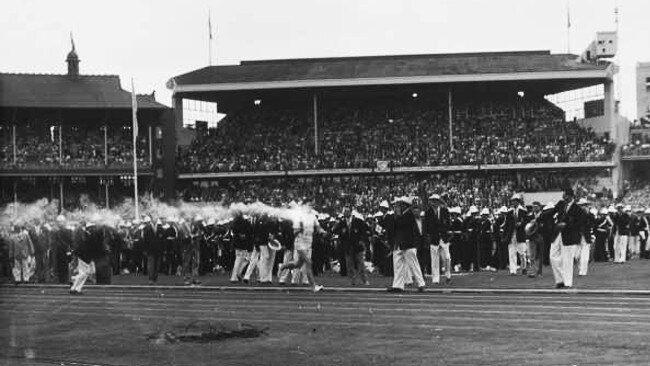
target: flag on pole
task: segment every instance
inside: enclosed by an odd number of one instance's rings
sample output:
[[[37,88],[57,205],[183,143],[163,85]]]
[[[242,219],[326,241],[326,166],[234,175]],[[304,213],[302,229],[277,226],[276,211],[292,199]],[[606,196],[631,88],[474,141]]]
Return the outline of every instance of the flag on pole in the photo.
[[[567,0],[567,28],[571,28],[571,23],[570,12],[570,8],[569,1]]]
[[[137,113],[137,98],[134,87],[134,82],[132,78],[132,109],[133,129],[133,134],[134,138],[139,135],[138,134],[138,130]]]
[[[70,36],[72,49],[73,53],[75,50],[75,45],[73,37],[73,33],[71,32],[70,31]]]
[[[211,22],[211,15],[209,11],[208,23],[209,27],[209,39],[212,40],[213,38]]]

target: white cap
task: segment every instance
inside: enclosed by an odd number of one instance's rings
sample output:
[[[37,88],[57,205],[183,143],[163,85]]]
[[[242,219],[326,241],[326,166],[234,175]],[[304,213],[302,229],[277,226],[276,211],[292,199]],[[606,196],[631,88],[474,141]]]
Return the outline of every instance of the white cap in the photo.
[[[389,204],[387,200],[383,200],[379,205],[379,207],[388,208],[389,208]]]
[[[508,208],[505,206],[501,206],[498,211],[499,213],[503,214],[508,212]]]
[[[56,219],[56,221],[61,223],[66,221],[66,219],[64,215],[58,215]]]
[[[482,209],[480,214],[483,215],[490,215],[490,210],[488,208],[484,208]]]
[[[472,205],[471,207],[470,205],[469,212],[471,214],[477,213],[479,212],[478,208],[474,205]]]
[[[598,214],[598,210],[595,208],[591,208],[590,211],[591,214],[595,216]]]
[[[606,215],[608,213],[608,209],[603,207],[599,212],[601,215]]]
[[[589,202],[586,198],[582,197],[584,198],[580,198],[577,203],[579,205],[588,205],[589,203]]]
[[[150,217],[145,215],[142,220],[142,222],[147,223],[151,222],[151,218]]]
[[[518,200],[523,201],[522,195],[518,193],[515,193],[511,198],[511,200]]]
[[[650,208],[647,208],[644,213],[646,214],[650,214]]]
[[[197,216],[193,219],[196,221],[202,221],[203,219],[204,218],[200,215],[195,215]]]
[[[208,227],[209,226],[217,224],[216,223],[216,222],[215,218],[209,218],[207,222]]]
[[[85,227],[88,228],[96,225],[95,224],[95,223],[91,221],[87,222]]]
[[[459,214],[459,216],[462,212],[460,207],[458,206],[456,206],[452,208],[448,211],[451,213]]]
[[[608,209],[608,213],[616,213],[618,212],[614,206],[610,206]]]
[[[632,211],[631,205],[627,205],[624,207],[624,211],[628,212]]]

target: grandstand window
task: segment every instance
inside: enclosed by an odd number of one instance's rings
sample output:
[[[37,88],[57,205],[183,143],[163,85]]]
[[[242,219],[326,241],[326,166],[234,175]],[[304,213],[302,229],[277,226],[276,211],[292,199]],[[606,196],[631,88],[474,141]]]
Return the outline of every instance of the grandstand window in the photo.
[[[412,92],[412,98],[417,98],[418,97],[418,93],[414,92],[413,94]]]
[[[254,99],[254,105],[259,106],[261,104],[261,100],[260,99],[256,99],[255,101]]]
[[[650,91],[650,77],[646,77],[646,91]]]

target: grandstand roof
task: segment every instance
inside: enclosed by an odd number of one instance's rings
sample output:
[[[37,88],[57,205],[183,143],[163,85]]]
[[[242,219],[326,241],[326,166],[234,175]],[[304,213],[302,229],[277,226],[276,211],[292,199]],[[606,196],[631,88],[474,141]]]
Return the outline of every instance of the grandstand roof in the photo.
[[[218,91],[350,86],[496,81],[605,79],[611,77],[612,70],[609,64],[580,63],[579,56],[568,54],[552,54],[548,51],[524,51],[512,52],[437,54],[298,59],[247,61],[242,61],[239,65],[219,66],[210,66],[177,76],[169,80],[168,87],[176,93]]]
[[[131,93],[122,89],[120,85],[119,75],[80,75],[72,77],[68,75],[54,74],[26,74],[0,73],[0,107],[51,108],[131,109]],[[137,95],[139,109],[168,109],[165,105],[156,102],[154,95]]]

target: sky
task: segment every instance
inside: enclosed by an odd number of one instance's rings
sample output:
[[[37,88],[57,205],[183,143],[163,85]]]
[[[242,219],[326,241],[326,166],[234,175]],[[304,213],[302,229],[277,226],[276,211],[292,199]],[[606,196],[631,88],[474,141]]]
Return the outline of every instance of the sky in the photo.
[[[619,91],[623,114],[632,119],[636,117],[635,74],[636,62],[650,61],[650,27],[648,23],[650,0],[335,0],[201,0],[183,1],[161,0],[113,0],[109,1],[73,0],[3,0],[0,4],[0,72],[66,73],[65,58],[70,49],[70,32],[73,33],[82,74],[118,74],[124,89],[130,89],[129,80],[134,78],[137,93],[149,93],[155,89],[158,101],[171,106],[171,92],[164,86],[169,78],[208,65],[208,12],[213,26],[213,65],[237,64],[240,60],[436,53],[535,50],[549,50],[554,53],[567,53],[567,7],[571,18],[570,38],[571,52],[579,55],[595,37],[596,32],[615,30],[614,8],[619,7],[619,64],[621,68]]]

